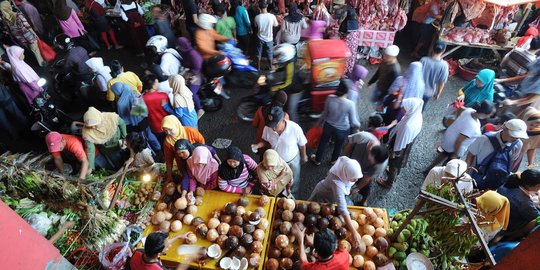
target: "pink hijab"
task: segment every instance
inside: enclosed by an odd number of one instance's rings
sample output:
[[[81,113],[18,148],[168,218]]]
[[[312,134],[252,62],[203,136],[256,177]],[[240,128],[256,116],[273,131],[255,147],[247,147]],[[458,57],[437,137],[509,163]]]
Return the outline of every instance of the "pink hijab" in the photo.
[[[204,146],[199,146],[194,149],[191,157],[187,161],[188,168],[189,168],[191,173],[198,182],[204,185],[206,184],[208,178],[214,173],[218,171],[219,165],[217,161],[213,158],[211,152]],[[195,164],[205,164],[204,168],[200,169]]]
[[[24,49],[18,46],[11,46],[6,49],[9,60],[12,68],[12,72],[14,80],[19,82],[30,83],[39,80],[39,77],[35,71],[26,63],[19,57],[24,54]]]

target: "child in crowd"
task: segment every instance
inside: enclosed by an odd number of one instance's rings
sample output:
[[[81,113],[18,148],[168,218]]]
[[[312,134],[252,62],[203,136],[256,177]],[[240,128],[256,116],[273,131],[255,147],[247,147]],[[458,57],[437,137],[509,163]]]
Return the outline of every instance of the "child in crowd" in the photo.
[[[380,114],[376,113],[375,113],[368,118],[368,132],[369,132],[375,136],[380,142],[386,134],[388,134],[389,130],[396,125],[397,121],[395,119],[390,125],[384,126],[383,123],[383,118]]]
[[[130,158],[125,162],[125,166],[129,167],[130,165],[139,169],[145,169],[151,170],[155,163],[152,155],[152,151],[148,148],[148,144],[147,140],[142,133],[132,132],[127,135],[126,139],[127,143],[127,147],[130,152]]]

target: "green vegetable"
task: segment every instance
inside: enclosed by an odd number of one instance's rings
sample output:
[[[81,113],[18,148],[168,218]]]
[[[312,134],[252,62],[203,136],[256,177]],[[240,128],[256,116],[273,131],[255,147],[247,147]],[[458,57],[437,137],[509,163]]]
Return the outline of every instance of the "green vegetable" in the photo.
[[[398,252],[397,252],[394,254],[394,258],[399,261],[401,261],[405,259],[406,259],[407,255],[405,252],[400,251]]]
[[[388,256],[392,258],[393,258],[394,254],[398,251],[397,250],[396,248],[392,246],[392,247],[389,248],[388,252]]]

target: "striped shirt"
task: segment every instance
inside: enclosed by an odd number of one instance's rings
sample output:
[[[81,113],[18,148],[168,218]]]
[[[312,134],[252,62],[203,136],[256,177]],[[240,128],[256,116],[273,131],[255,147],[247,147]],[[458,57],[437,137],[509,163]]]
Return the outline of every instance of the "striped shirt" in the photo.
[[[249,171],[255,171],[257,167],[257,163],[249,156],[244,154],[243,156],[245,161],[245,165],[242,172],[238,178],[230,180],[225,180],[220,177],[218,179],[218,185],[221,190],[232,193],[242,193],[243,189],[249,186],[251,188],[254,184],[253,182],[249,182],[250,176]]]
[[[506,76],[511,77],[520,76],[526,74],[528,71],[528,65],[536,60],[536,56],[527,50],[519,48],[515,48],[507,54],[504,58],[501,63],[501,68],[506,70]]]

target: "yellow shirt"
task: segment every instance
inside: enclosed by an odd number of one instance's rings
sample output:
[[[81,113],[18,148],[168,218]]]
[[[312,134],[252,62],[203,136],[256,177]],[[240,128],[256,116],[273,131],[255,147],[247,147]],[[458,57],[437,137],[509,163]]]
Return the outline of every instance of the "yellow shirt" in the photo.
[[[114,101],[116,98],[115,94],[113,93],[111,88],[114,83],[121,82],[127,84],[134,92],[141,93],[142,87],[142,83],[138,76],[134,73],[129,71],[120,74],[115,78],[111,79],[107,84],[107,95],[106,97],[107,101]]]

